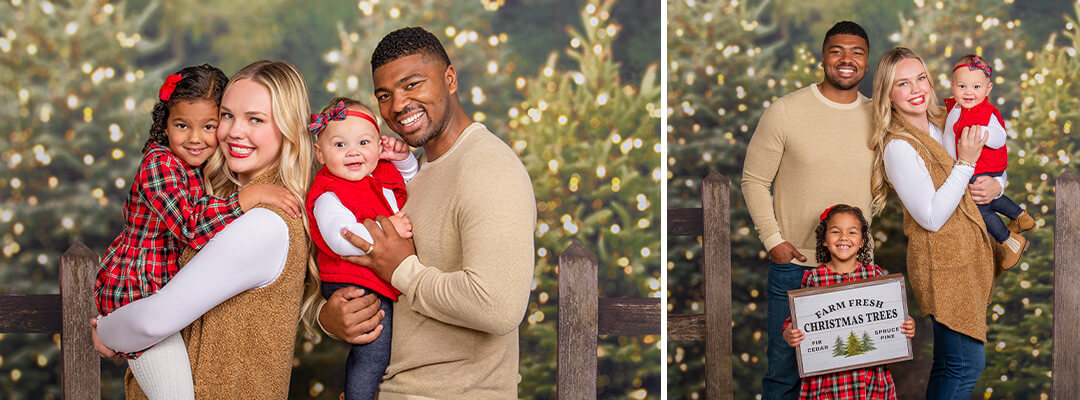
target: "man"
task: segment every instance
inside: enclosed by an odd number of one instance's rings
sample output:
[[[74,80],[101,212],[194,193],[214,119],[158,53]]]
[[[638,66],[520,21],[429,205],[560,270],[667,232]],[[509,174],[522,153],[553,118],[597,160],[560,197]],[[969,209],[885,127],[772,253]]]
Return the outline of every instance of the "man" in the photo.
[[[871,176],[874,155],[870,145],[872,126],[871,101],[858,92],[858,85],[866,73],[869,47],[867,34],[859,25],[849,21],[836,23],[825,35],[822,55],[823,81],[791,93],[775,101],[763,114],[748,146],[743,173],[742,188],[751,217],[770,258],[767,289],[767,348],[768,370],[762,382],[764,399],[796,399],[799,394],[799,376],[794,350],[783,341],[781,331],[783,323],[789,316],[787,291],[800,288],[804,271],[815,264],[815,229],[822,211],[839,202],[859,207],[864,215],[871,216]]]
[[[345,259],[371,269],[402,292],[394,311],[391,359],[380,388],[380,400],[411,399],[517,398],[518,362],[518,327],[526,311],[534,265],[533,235],[536,219],[535,199],[528,173],[513,151],[482,124],[471,121],[457,98],[457,75],[437,37],[415,26],[394,31],[381,40],[371,58],[376,98],[384,121],[412,147],[423,147],[419,172],[408,184],[409,199],[403,209],[412,221],[414,240],[401,239],[392,227],[384,230],[368,219],[365,224],[372,235],[373,245],[347,231],[342,234],[360,249],[374,248],[365,256]],[[362,334],[371,327],[360,321],[368,315],[353,311],[363,307],[353,287],[335,292],[318,316],[325,331],[352,343],[363,343],[379,333]],[[384,227],[391,222],[380,216],[377,222]]]

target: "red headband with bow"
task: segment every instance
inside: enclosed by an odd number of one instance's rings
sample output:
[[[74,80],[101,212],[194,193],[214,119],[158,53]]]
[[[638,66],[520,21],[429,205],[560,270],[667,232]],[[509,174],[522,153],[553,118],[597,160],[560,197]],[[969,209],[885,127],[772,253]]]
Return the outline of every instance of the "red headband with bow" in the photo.
[[[316,136],[325,129],[329,122],[337,120],[343,120],[348,116],[360,117],[372,123],[375,127],[377,133],[379,133],[379,129],[377,121],[371,115],[358,111],[348,110],[344,102],[340,101],[325,113],[311,113],[311,122],[308,126],[309,131]]]
[[[987,78],[990,78],[992,74],[992,70],[990,66],[983,61],[980,56],[973,56],[971,62],[958,65],[954,67],[953,72],[962,67],[967,67],[970,71],[981,70],[985,74]]]

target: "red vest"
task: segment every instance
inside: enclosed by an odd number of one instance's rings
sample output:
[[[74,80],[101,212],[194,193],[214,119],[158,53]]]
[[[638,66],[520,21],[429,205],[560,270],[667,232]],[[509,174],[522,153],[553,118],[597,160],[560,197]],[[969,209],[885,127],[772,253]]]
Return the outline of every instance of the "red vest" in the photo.
[[[305,206],[312,238],[318,249],[317,260],[320,278],[323,282],[346,283],[362,286],[396,301],[400,291],[381,279],[371,270],[346,261],[334,253],[325,242],[313,214],[315,200],[325,192],[333,192],[347,209],[355,215],[357,222],[374,218],[379,215],[390,216],[393,212],[383,193],[383,188],[392,190],[400,210],[407,198],[405,183],[399,171],[388,161],[380,160],[371,175],[355,182],[345,180],[332,175],[324,166],[317,174],[308,193]],[[339,235],[338,231],[326,234]]]
[[[953,127],[957,145],[963,128],[976,125],[981,126],[987,126],[992,118],[996,118],[999,124],[1004,128],[1005,124],[997,108],[990,103],[988,97],[982,102],[970,109],[961,108],[959,119]],[[976,163],[974,174],[1003,172],[1007,167],[1007,146],[1004,145],[997,149],[984,146],[980,156]],[[955,99],[948,98],[944,100],[947,112],[951,112],[956,103]]]

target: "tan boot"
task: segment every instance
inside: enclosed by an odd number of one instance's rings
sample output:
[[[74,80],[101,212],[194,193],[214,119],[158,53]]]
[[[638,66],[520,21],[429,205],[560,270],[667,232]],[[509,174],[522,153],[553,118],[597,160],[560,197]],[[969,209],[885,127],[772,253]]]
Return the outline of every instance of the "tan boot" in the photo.
[[[1033,229],[1036,225],[1035,219],[1026,212],[1022,212],[1016,219],[1014,219],[1007,224],[1007,229],[1015,234],[1021,233]]]
[[[1004,271],[1010,269],[1017,264],[1023,254],[1028,248],[1030,244],[1026,238],[1015,233],[1011,233],[1010,237],[1003,242],[995,244],[995,258],[1000,268]]]

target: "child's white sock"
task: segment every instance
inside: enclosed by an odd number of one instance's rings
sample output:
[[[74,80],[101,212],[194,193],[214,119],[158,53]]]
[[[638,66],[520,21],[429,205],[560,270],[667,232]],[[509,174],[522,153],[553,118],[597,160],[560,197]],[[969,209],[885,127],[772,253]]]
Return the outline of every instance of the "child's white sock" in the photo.
[[[163,340],[146,351],[136,359],[127,362],[140,387],[150,400],[156,400],[173,399],[194,400],[193,381],[188,354],[183,340],[180,334],[176,333]]]

